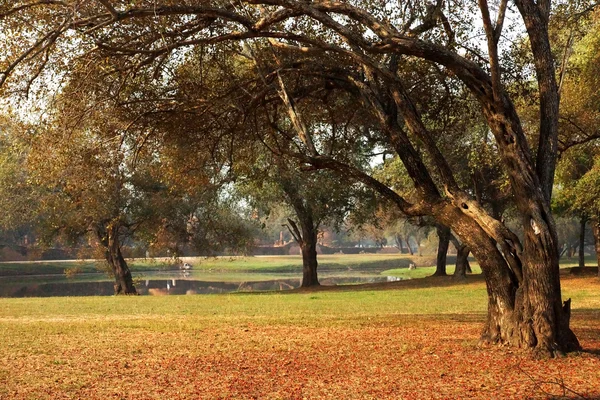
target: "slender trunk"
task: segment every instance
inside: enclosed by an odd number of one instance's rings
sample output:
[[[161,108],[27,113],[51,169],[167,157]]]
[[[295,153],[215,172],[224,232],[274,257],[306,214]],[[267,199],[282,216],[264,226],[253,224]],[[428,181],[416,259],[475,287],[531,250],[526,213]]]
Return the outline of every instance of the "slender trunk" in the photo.
[[[403,248],[403,241],[401,236],[395,233],[394,238],[396,246],[396,248],[401,252],[399,253],[404,254],[405,252]]]
[[[570,243],[568,246],[568,257],[572,259],[575,253],[575,249],[576,247],[572,244]]]
[[[439,239],[438,244],[437,256],[436,265],[436,270],[433,276],[447,276],[446,265],[447,253],[449,246],[451,233],[449,228],[446,226],[438,224],[436,227],[436,231]]]
[[[112,270],[115,279],[115,283],[114,287],[115,291],[115,295],[134,295],[138,294],[133,282],[131,272],[121,252],[118,234],[119,228],[118,224],[111,223],[106,230],[106,232],[101,239],[101,241],[106,247],[105,256],[107,261]]]
[[[408,235],[407,234],[405,242],[408,249],[409,254],[412,256],[414,255],[414,253],[410,244],[410,239]]]
[[[568,249],[568,243],[566,242],[561,246],[560,255],[559,253],[559,258],[562,258],[567,251]]]
[[[598,276],[600,279],[600,220],[597,216],[596,218],[592,219],[592,230],[593,232],[595,249],[598,268]]]
[[[587,219],[586,217],[582,216],[580,220],[580,224],[579,247],[579,264],[578,264],[580,268],[584,268],[585,266],[585,231],[586,227]]]

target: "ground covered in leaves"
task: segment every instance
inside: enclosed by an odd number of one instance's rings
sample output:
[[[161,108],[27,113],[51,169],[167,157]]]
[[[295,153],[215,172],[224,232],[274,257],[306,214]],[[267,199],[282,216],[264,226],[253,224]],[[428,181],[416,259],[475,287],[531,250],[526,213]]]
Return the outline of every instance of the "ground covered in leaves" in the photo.
[[[563,284],[565,296],[573,297],[573,327],[586,351],[558,359],[536,360],[527,352],[499,347],[479,348],[477,342],[485,314],[485,289],[481,281],[451,284],[436,280],[427,281],[423,288],[398,284],[388,285],[388,290],[302,292],[290,294],[97,298],[0,299],[0,399],[210,399],[215,398],[260,399],[385,399],[600,398],[600,284],[597,278],[567,278]]]

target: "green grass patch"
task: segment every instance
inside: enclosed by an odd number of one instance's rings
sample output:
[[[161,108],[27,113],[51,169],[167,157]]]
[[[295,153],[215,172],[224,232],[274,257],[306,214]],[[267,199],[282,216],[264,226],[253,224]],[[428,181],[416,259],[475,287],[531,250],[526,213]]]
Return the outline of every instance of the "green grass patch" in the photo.
[[[257,323],[293,325],[306,323],[329,324],[333,321],[378,317],[401,314],[431,314],[485,311],[485,289],[482,284],[472,285],[460,285],[442,290],[435,288],[392,290],[296,293],[291,294],[279,293],[216,295],[204,296],[188,296],[84,297],[25,298],[17,299],[0,299],[0,319],[16,319],[22,321],[32,320],[99,321],[118,321],[114,323],[128,325],[126,321],[161,320],[184,316],[190,317],[190,321],[201,320],[211,324],[237,324],[250,319]]]
[[[381,272],[381,275],[399,277],[405,279],[413,279],[422,278],[430,276],[434,274],[436,270],[436,266],[430,266],[428,267],[418,267],[415,269],[411,270],[407,268],[400,268],[385,270]],[[481,269],[479,265],[475,262],[471,262],[472,274],[481,274]],[[448,265],[446,270],[448,275],[452,275],[454,273],[455,267],[454,265]]]
[[[181,262],[187,262],[193,265],[193,269],[199,271],[272,272],[296,272],[302,268],[302,257],[298,255],[291,256],[243,257],[190,257],[182,258]],[[318,261],[320,270],[338,270],[359,269],[363,270],[376,269],[385,269],[406,267],[413,262],[421,263],[431,261],[427,258],[396,254],[369,254],[347,255],[319,255]],[[92,273],[105,270],[105,263],[101,261],[83,261],[73,260],[71,261],[11,262],[0,263],[0,276],[65,274],[65,271],[77,271],[81,273]],[[178,262],[171,259],[156,258],[158,259],[129,259],[128,264],[133,272],[146,272],[165,271],[178,269]]]

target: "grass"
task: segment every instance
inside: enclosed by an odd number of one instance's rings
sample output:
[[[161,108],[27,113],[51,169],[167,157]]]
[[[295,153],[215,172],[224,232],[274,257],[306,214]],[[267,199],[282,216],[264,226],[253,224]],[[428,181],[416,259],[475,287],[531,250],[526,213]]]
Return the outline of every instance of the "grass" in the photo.
[[[514,349],[477,347],[478,336],[484,320],[487,297],[484,282],[474,275],[462,283],[449,278],[424,278],[379,285],[378,290],[362,290],[357,286],[338,291],[329,290],[293,291],[285,293],[242,294],[201,296],[44,298],[0,299],[0,399],[62,399],[79,398],[108,399],[265,398],[269,399],[320,398],[426,399],[435,398],[541,398],[575,396],[571,391],[590,398],[600,395],[600,283],[596,278],[567,276],[563,281],[564,297],[573,297],[573,328],[589,352],[554,360],[533,360],[528,353]]]

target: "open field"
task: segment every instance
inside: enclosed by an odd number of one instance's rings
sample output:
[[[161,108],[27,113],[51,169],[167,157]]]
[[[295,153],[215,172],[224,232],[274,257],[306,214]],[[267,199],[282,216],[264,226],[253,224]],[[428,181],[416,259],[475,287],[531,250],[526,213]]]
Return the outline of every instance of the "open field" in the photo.
[[[460,284],[449,278],[433,278],[373,285],[364,290],[359,287],[278,293],[199,296],[0,299],[0,399],[59,399],[82,398],[109,399],[261,398],[270,399],[358,398],[386,399],[474,398],[485,399],[516,398],[563,398],[600,398],[600,282],[594,277],[564,277],[563,286],[565,297],[573,297],[573,326],[586,351],[559,359],[537,360],[517,349],[476,347],[485,314],[485,287],[480,278],[475,276]]]

